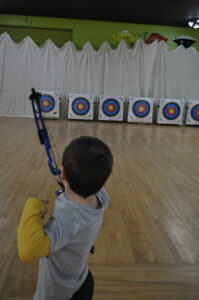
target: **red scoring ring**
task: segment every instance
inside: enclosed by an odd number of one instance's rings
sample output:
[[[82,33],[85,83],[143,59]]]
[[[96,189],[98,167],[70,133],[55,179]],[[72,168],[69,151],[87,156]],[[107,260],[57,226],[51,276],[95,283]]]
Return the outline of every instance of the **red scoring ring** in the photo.
[[[107,111],[111,112],[115,110],[116,108],[114,104],[110,103],[109,105],[108,103],[106,110],[107,108]]]
[[[170,107],[167,112],[168,114],[172,116],[172,115],[176,114],[176,108],[174,107]],[[173,110],[173,111],[172,112],[172,110]]]
[[[50,103],[49,99],[45,98],[47,99],[42,99],[41,104],[42,107],[44,108],[48,108],[49,107],[51,103]],[[42,104],[45,103],[44,102],[48,104],[46,105]]]
[[[137,110],[141,113],[145,113],[146,109],[147,109],[145,105],[141,104],[137,107]],[[142,108],[143,108],[143,109],[142,110]]]
[[[81,102],[82,103],[76,103],[76,109],[80,111],[85,109],[85,103]]]

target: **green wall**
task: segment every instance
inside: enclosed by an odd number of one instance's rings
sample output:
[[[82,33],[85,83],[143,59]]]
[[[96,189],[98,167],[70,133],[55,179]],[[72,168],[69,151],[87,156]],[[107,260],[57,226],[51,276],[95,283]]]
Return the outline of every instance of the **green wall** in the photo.
[[[56,46],[58,47],[62,47],[68,40],[72,40],[72,30],[55,29],[47,28],[30,27],[12,26],[0,25],[0,34],[7,32],[13,40],[17,43],[21,42],[22,40],[28,36],[30,36],[33,41],[38,45],[40,46],[44,44],[45,43],[47,38],[53,41]]]
[[[106,41],[114,48],[118,44],[114,40],[112,36],[116,33],[120,32],[124,30],[128,30],[136,35],[143,35],[146,31],[148,36],[154,32],[158,32],[169,39],[168,44],[169,48],[175,48],[176,44],[171,40],[175,37],[181,35],[188,35],[198,39],[198,41],[193,45],[199,52],[199,30],[188,28],[180,27],[162,26],[139,24],[128,23],[110,22],[100,21],[82,20],[70,19],[56,18],[38,17],[14,15],[10,15],[0,14],[0,26],[15,26],[41,28],[45,28],[64,29],[73,31],[72,37],[72,41],[79,49],[88,41],[90,41],[95,49],[98,49],[103,42]]]

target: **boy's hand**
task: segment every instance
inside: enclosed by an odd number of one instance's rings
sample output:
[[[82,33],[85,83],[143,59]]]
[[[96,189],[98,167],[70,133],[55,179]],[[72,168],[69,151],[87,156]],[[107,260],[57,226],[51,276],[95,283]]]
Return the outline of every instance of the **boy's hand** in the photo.
[[[60,175],[55,175],[54,177],[57,182],[61,187],[62,188],[64,189],[64,183],[63,183]]]
[[[45,210],[42,214],[42,218],[44,218],[44,217],[47,213],[48,212],[47,205],[49,202],[48,200],[41,200],[41,201],[44,205],[45,206]]]
[[[61,182],[61,180],[60,175],[54,175],[54,177],[57,182]]]

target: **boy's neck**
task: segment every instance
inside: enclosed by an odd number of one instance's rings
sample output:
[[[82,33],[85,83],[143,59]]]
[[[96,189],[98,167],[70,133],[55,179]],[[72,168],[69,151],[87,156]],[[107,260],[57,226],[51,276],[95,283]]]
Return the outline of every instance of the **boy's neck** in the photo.
[[[88,206],[88,207],[96,209],[101,207],[101,203],[100,202],[96,196],[95,194],[91,195],[86,198],[84,198],[81,196],[72,191],[70,188],[66,188],[65,193],[67,197],[68,198],[72,201],[78,203],[82,205]]]

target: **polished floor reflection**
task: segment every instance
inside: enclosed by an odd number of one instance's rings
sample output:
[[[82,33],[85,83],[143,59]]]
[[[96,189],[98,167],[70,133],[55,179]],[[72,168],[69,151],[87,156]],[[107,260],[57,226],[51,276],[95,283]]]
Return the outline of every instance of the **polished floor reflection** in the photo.
[[[95,277],[95,295],[94,300],[109,300],[113,299],[128,300],[185,300],[199,299],[199,287],[198,283],[199,273],[199,189],[199,134],[198,127],[181,126],[146,125],[119,123],[55,120],[47,121],[47,125],[58,162],[61,162],[61,154],[66,144],[73,139],[81,135],[89,135],[96,136],[104,140],[111,147],[114,157],[114,168],[113,173],[106,186],[111,198],[110,206],[106,213],[104,223],[95,245],[97,253],[90,257],[90,265]],[[37,273],[37,263],[26,265],[20,262],[17,255],[16,238],[16,229],[22,208],[27,197],[34,196],[50,200],[49,215],[52,208],[57,186],[48,169],[45,151],[39,143],[33,119],[7,118],[0,118],[0,240],[0,300],[31,300],[35,286]]]

